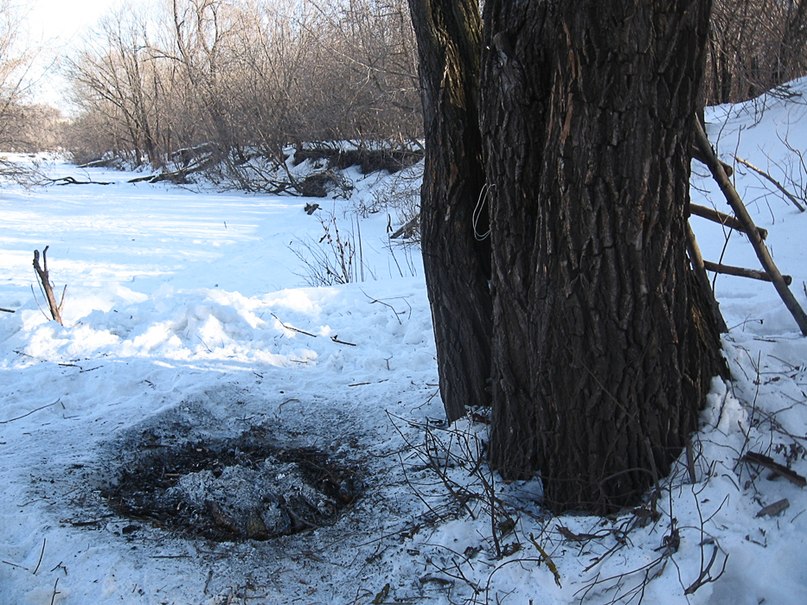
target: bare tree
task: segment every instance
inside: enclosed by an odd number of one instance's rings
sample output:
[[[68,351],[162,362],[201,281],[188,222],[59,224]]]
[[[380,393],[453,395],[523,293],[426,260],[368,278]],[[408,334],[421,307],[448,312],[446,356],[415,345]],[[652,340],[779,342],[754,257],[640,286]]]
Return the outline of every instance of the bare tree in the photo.
[[[73,82],[76,99],[84,111],[79,123],[83,129],[95,121],[95,126],[86,135],[99,137],[112,144],[111,150],[137,164],[146,161],[156,166],[161,164],[161,150],[158,145],[159,137],[156,106],[161,102],[160,89],[145,34],[147,27],[142,18],[131,12],[119,12],[107,16],[102,21],[95,39],[88,42],[80,53],[69,61],[68,73]]]
[[[136,161],[143,155],[153,163],[178,149],[203,145],[215,149],[242,186],[250,186],[241,175],[240,166],[255,151],[284,162],[281,151],[285,145],[326,139],[381,140],[407,140],[421,135],[413,35],[403,0],[340,2],[320,5],[310,0],[243,1],[235,3],[222,0],[172,0],[148,19],[121,13],[107,18],[99,37],[72,61],[70,71],[81,113],[72,139],[95,153],[105,146]]]
[[[406,5],[402,0],[353,0],[349,2],[327,4],[312,2],[324,20],[317,43],[324,51],[318,65],[311,65],[324,80],[326,87],[318,100],[323,106],[320,119],[326,119],[322,130],[331,130],[333,138],[351,138],[382,139],[397,135],[402,139],[410,139],[420,135],[419,124],[420,110],[418,92],[416,48]],[[350,91],[347,98],[344,90]]]
[[[707,76],[704,83],[707,103],[733,102],[752,98],[767,90],[807,73],[807,0],[715,0],[710,27],[707,58]]]
[[[31,58],[26,50],[20,47],[20,42],[17,35],[20,24],[20,20],[10,0],[0,0],[0,146],[9,149],[19,144],[23,138],[19,129],[21,121],[24,102],[28,87],[25,78],[30,66]]]

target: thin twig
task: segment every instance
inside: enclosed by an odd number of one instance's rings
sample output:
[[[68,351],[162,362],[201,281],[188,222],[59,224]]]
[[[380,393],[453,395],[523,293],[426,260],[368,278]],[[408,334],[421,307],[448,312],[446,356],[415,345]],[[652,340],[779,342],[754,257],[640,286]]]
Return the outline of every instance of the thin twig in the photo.
[[[56,597],[60,594],[57,590],[59,580],[58,576],[54,584],[52,596],[50,603],[50,605],[54,605]]]
[[[763,170],[755,166],[748,161],[735,155],[735,160],[753,171],[771,183],[795,206],[803,213],[806,209],[791,192],[790,192],[780,183],[769,174]]]
[[[33,571],[33,575],[36,575],[39,569],[42,562],[46,545],[46,538],[43,538],[43,542],[38,561]]]
[[[720,549],[718,545],[713,544],[713,549],[711,557],[708,563],[705,567],[703,567],[699,576],[690,586],[685,589],[684,594],[689,595],[693,594],[701,587],[706,584],[715,582],[724,574],[728,559],[728,555],[725,556],[722,565],[720,572],[715,576],[711,576],[711,570],[714,564]]]
[[[317,335],[310,333],[292,326],[286,324],[281,320],[280,320],[278,316],[271,312],[272,317],[273,317],[280,323],[282,327],[288,330],[296,332],[316,339]]]
[[[398,313],[394,307],[388,303],[370,296],[363,290],[361,290],[364,295],[370,300],[370,304],[374,304],[376,303],[381,304],[391,309],[396,319],[401,326],[402,322],[398,314]]]
[[[559,572],[553,560],[543,547],[538,542],[531,532],[528,537],[530,541],[540,553],[549,569],[553,574],[555,582],[560,589],[562,586]]]
[[[60,403],[61,399],[59,399],[52,403],[45,405],[32,410],[20,416],[6,420],[0,421],[0,424],[7,424],[20,419],[24,418],[44,409],[48,408]]]

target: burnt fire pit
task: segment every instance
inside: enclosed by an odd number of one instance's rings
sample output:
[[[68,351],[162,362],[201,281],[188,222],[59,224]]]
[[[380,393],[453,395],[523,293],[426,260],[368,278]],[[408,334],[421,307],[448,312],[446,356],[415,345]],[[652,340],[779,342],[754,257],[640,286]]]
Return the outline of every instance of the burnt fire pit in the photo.
[[[310,447],[281,447],[275,444],[267,431],[254,428],[236,438],[203,440],[199,439],[183,444],[163,445],[144,435],[135,455],[129,456],[102,493],[113,510],[122,516],[145,521],[168,531],[219,541],[264,540],[311,530],[331,524],[358,498],[356,473],[346,466],[331,460],[322,452]]]

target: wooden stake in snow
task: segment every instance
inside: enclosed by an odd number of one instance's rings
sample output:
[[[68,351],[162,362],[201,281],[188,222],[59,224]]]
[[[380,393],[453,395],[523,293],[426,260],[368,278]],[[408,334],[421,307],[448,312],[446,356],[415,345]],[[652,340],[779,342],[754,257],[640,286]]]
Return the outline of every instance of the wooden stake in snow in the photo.
[[[40,254],[38,250],[34,251],[33,265],[47,299],[50,311],[53,319],[63,326],[61,311],[66,290],[66,285],[63,291],[60,303],[56,303],[52,285],[49,279],[49,274],[46,255],[49,245],[42,250],[42,265],[40,266],[39,258]]]
[[[789,289],[784,278],[774,262],[764,242],[742,200],[732,184],[709,142],[702,124],[697,118],[695,122],[696,136],[696,144],[700,153],[699,157],[709,169],[732,209],[737,220],[744,226],[743,230],[747,235],[761,264],[787,308],[793,316],[803,335],[807,336],[807,316]]]

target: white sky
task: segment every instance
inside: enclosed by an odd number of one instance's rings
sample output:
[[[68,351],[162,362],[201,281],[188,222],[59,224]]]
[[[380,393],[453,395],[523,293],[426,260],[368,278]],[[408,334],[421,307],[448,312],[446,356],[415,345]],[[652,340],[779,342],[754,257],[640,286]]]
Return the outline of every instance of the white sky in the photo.
[[[30,0],[26,4],[28,31],[32,40],[46,42],[55,39],[65,42],[70,40],[91,24],[108,9],[118,4],[117,0]]]
[[[29,0],[18,3],[19,13],[22,18],[21,39],[29,44],[32,48],[39,49],[32,76],[35,81],[34,92],[35,100],[52,104],[62,109],[67,109],[65,81],[59,72],[63,59],[92,27],[102,15],[122,4],[126,0]]]

